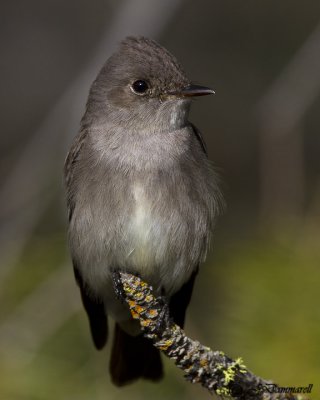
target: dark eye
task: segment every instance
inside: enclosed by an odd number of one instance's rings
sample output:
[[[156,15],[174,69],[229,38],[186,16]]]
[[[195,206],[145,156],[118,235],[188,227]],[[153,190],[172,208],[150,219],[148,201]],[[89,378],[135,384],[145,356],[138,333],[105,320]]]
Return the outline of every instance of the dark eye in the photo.
[[[147,82],[143,80],[136,80],[132,85],[132,89],[135,93],[140,95],[146,93],[149,87]]]

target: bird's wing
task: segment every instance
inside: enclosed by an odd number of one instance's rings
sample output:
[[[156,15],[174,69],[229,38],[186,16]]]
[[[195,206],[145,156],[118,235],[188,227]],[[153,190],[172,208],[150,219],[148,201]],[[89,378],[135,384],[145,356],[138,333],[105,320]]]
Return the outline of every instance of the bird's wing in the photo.
[[[196,137],[200,144],[202,149],[206,156],[208,155],[206,145],[201,133],[196,127],[194,124],[190,123],[191,126]]]
[[[186,309],[191,299],[194,283],[199,269],[198,266],[192,274],[188,281],[170,298],[169,305],[170,315],[173,319],[176,324],[182,328],[184,327]]]
[[[196,277],[198,273],[199,267],[197,266],[188,281],[170,298],[169,307],[171,316],[176,324],[183,328],[185,320],[185,316],[187,307],[191,299],[194,284]],[[207,156],[207,152],[206,145],[202,136],[199,130],[191,123],[190,123],[196,138],[198,141],[205,155]]]
[[[74,208],[74,203],[72,190],[71,186],[72,186],[74,167],[77,161],[84,143],[88,132],[87,130],[82,130],[75,138],[68,154],[65,161],[64,168],[64,175],[65,183],[67,194],[67,199],[68,215],[69,221],[71,220]]]
[[[74,267],[74,272],[77,283],[80,289],[82,301],[84,307],[87,313],[92,337],[95,347],[99,350],[103,348],[107,341],[108,337],[108,325],[107,316],[105,310],[104,303],[98,299],[93,297],[89,296],[83,280],[75,263],[73,263]]]
[[[93,341],[97,349],[102,349],[107,342],[108,334],[107,316],[103,302],[99,301],[99,299],[89,296],[88,291],[74,259],[73,263],[75,278],[80,289],[83,304],[88,316]],[[75,206],[75,202],[74,198],[72,185],[74,177],[74,168],[77,162],[88,132],[84,129],[74,140],[65,162],[64,171],[65,182],[67,194],[67,202],[69,221],[70,223]]]

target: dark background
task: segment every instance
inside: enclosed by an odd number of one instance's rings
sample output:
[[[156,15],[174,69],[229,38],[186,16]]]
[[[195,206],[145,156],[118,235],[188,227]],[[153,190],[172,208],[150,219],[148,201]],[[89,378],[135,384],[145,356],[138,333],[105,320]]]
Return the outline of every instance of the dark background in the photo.
[[[91,344],[86,318],[81,306],[66,246],[66,216],[62,180],[63,161],[72,138],[77,132],[89,87],[101,66],[122,38],[129,34],[143,34],[157,40],[175,54],[194,82],[213,87],[217,95],[196,100],[189,119],[202,131],[208,145],[209,155],[220,172],[227,205],[226,213],[219,220],[210,257],[200,272],[186,326],[186,333],[214,349],[222,350],[232,357],[241,356],[250,370],[284,386],[304,386],[314,383],[313,398],[319,396],[320,351],[318,290],[320,283],[319,260],[320,178],[320,112],[320,2],[316,0],[262,0],[258,1],[212,0],[92,0],[50,0],[2,1],[0,18],[1,136],[0,159],[0,262],[0,399],[22,399],[146,399],[203,399],[209,396],[204,390],[183,381],[182,373],[166,360],[166,379],[159,385],[141,382],[120,390],[111,386],[107,370],[108,350],[96,354]]]

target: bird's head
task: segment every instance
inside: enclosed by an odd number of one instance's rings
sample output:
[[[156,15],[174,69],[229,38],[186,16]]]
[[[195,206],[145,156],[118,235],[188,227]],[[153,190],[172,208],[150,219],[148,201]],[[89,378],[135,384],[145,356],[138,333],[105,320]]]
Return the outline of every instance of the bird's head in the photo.
[[[121,44],[118,50],[108,60],[101,70],[91,88],[87,106],[87,112],[96,114],[92,120],[123,126],[127,129],[149,132],[166,130],[171,131],[183,127],[187,122],[189,108],[191,100],[194,96],[199,96],[215,93],[212,89],[202,86],[192,85],[182,68],[174,56],[154,41],[143,37],[127,37]]]

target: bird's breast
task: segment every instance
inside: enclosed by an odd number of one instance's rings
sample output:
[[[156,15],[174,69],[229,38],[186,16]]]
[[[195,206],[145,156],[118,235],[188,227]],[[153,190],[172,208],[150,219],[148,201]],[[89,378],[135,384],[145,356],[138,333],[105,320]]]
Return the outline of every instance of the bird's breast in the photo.
[[[133,207],[133,211],[130,222],[131,228],[137,240],[141,242],[142,244],[146,242],[151,229],[152,223],[153,218],[152,217],[150,207],[151,209],[150,201],[147,197],[144,189],[141,184],[135,183],[132,188],[134,202]]]
[[[157,237],[156,231],[160,232],[161,224],[155,207],[152,207],[152,200],[147,195],[146,190],[141,183],[135,182],[131,188],[133,201],[131,215],[129,216],[128,231],[127,230],[129,244],[128,257],[132,263],[142,266],[147,265],[151,262],[155,263],[152,259],[154,255],[153,247],[158,238]],[[158,222],[158,230],[153,229]]]

